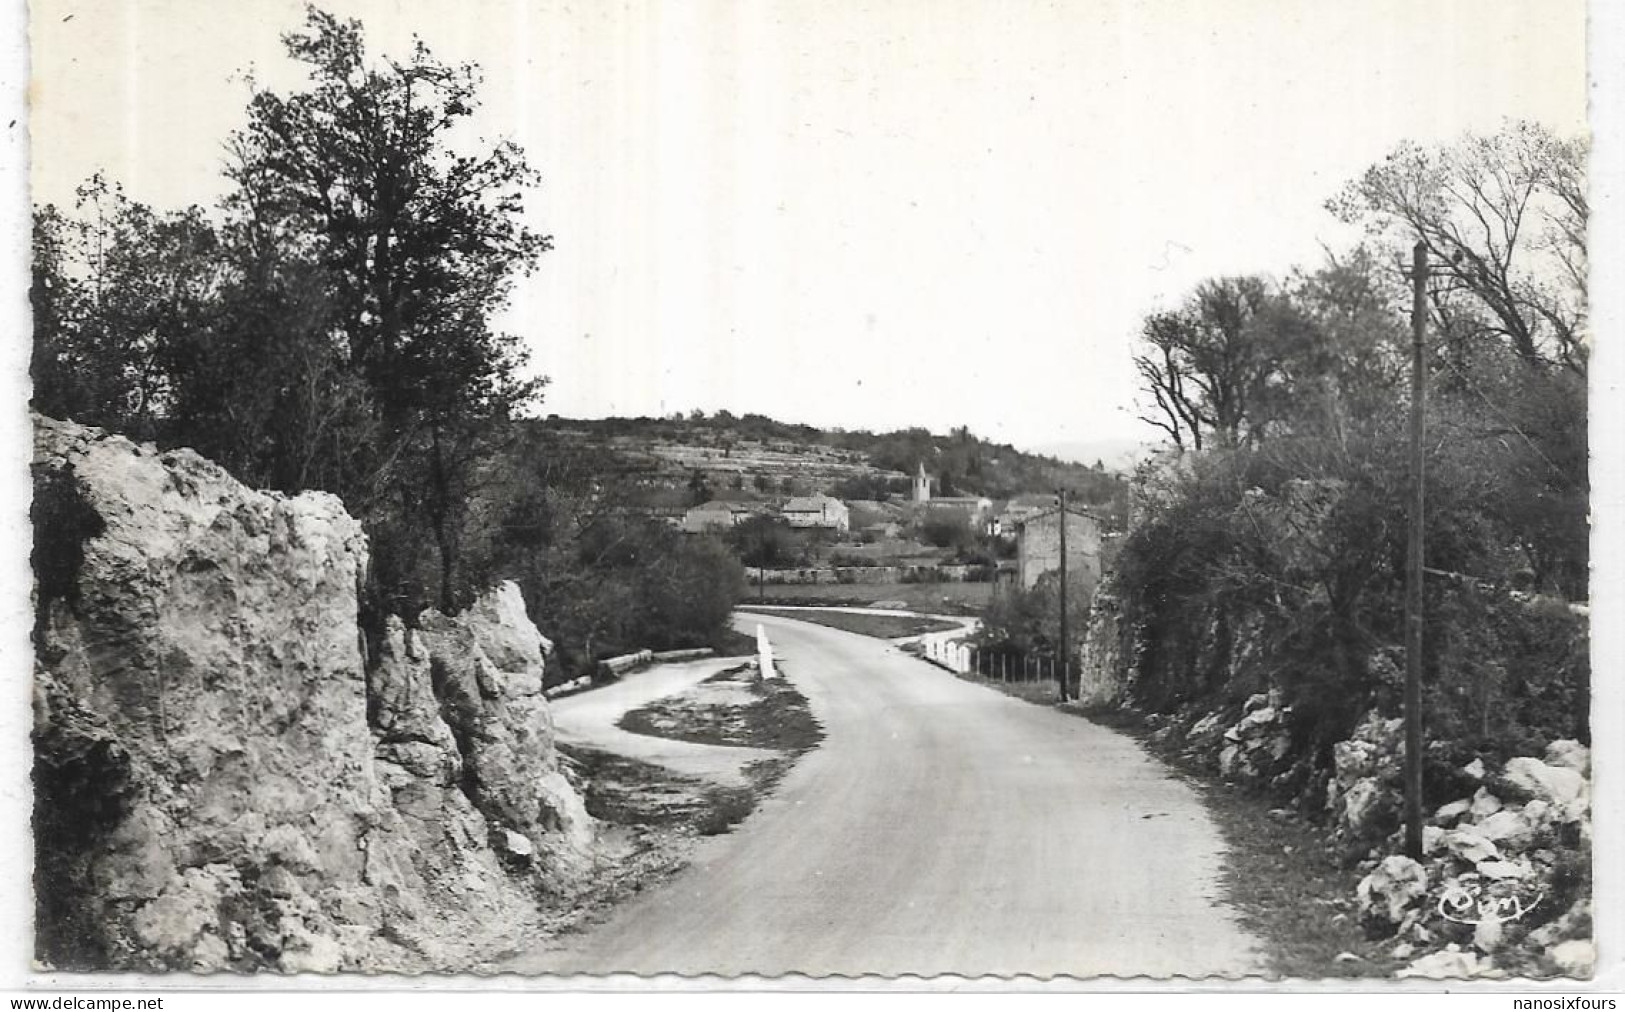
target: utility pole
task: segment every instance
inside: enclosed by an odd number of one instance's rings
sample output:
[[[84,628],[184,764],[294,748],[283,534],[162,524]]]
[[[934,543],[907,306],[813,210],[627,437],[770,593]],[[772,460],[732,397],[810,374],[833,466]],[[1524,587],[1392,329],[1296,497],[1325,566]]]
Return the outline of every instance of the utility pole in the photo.
[[[1411,397],[1409,427],[1411,493],[1405,603],[1406,671],[1404,706],[1405,752],[1405,848],[1408,856],[1419,861],[1423,856],[1423,769],[1422,682],[1425,471],[1424,442],[1426,383],[1424,351],[1425,323],[1425,284],[1429,273],[1425,243],[1418,241],[1413,248],[1412,264],[1408,276],[1413,285],[1411,319],[1412,341]]]
[[[1060,526],[1059,544],[1060,558],[1060,591],[1059,595],[1060,611],[1060,649],[1062,666],[1059,682],[1059,698],[1063,703],[1069,700],[1069,678],[1070,668],[1067,596],[1066,490],[1062,487],[1058,492],[1058,518]]]

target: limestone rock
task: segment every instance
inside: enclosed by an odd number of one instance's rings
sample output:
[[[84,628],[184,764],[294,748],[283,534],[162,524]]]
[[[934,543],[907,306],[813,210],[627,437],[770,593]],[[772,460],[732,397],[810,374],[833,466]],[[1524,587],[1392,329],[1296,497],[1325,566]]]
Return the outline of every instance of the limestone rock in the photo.
[[[1431,856],[1443,850],[1446,831],[1439,827],[1425,824],[1422,831],[1424,856]]]
[[[592,826],[555,762],[537,660],[547,649],[513,590],[500,589],[470,615],[469,660],[445,659],[447,669],[474,670],[491,747],[514,752],[511,761],[475,756],[479,774],[497,767],[505,803],[532,814],[525,827],[547,858],[534,870],[506,869],[490,843],[489,823],[458,787],[467,761],[440,713],[430,656],[393,622],[369,665],[358,623],[359,588],[369,560],[363,531],[331,494],[288,496],[252,491],[190,450],[164,452],[86,427],[36,418],[35,452],[38,630],[34,695],[36,846],[44,889],[37,898],[37,959],[59,970],[218,970],[455,969],[519,936],[536,920],[536,880],[554,884],[578,866]]]
[[[1212,713],[1196,722],[1189,731],[1187,737],[1193,739],[1199,739],[1205,737],[1218,730],[1224,718],[1222,713]]]
[[[1492,919],[1487,919],[1479,922],[1474,926],[1473,943],[1474,947],[1486,955],[1491,954],[1501,947],[1505,931],[1503,922]]]
[[[1356,890],[1362,922],[1369,931],[1392,934],[1402,923],[1408,911],[1419,905],[1426,896],[1428,884],[1426,869],[1408,857],[1394,855],[1383,859],[1376,868],[1362,879]]]
[[[1463,951],[1453,944],[1445,949],[1420,958],[1397,973],[1398,978],[1450,979],[1455,978],[1468,978],[1494,975],[1494,964],[1469,951]]]
[[[1499,812],[1504,807],[1501,801],[1485,787],[1480,787],[1475,793],[1470,802],[1468,811],[1475,822]]]
[[[1078,681],[1079,704],[1086,706],[1110,706],[1122,701],[1127,691],[1128,667],[1122,656],[1121,608],[1117,594],[1114,574],[1108,572],[1096,586],[1092,596],[1089,617],[1081,651]]]
[[[1446,832],[1442,840],[1444,849],[1459,859],[1475,865],[1479,862],[1499,859],[1500,853],[1494,842],[1471,829],[1457,829]]]
[[[1545,762],[1549,765],[1573,770],[1585,777],[1590,777],[1590,749],[1574,739],[1561,739],[1549,744],[1544,753]]]
[[[1442,806],[1436,811],[1433,821],[1439,825],[1448,828],[1452,826],[1471,810],[1471,801],[1467,799],[1460,799]]]
[[[1474,833],[1504,848],[1509,847],[1516,849],[1528,842],[1532,835],[1532,828],[1518,810],[1501,810],[1477,822],[1471,827]]]
[[[1589,812],[1589,786],[1584,776],[1572,768],[1550,765],[1531,757],[1516,757],[1506,763],[1505,775],[1508,781],[1551,805],[1563,821],[1576,821]]]
[[[1290,746],[1290,738],[1287,732],[1288,708],[1264,705],[1247,711],[1242,718],[1223,732],[1222,738],[1226,743],[1220,753],[1219,764],[1222,775],[1262,779],[1266,779],[1274,775],[1281,760],[1285,757]]]
[[[514,827],[549,854],[547,867],[560,870],[566,878],[581,874],[588,861],[594,826],[581,801],[558,770],[552,726],[543,689],[545,654],[551,647],[528,620],[517,585],[507,582],[478,598],[467,611],[451,618],[430,610],[420,618],[421,630],[435,678],[440,712],[451,728],[452,737],[465,743],[461,755],[467,785],[479,810],[494,822]]]
[[[1596,958],[1595,945],[1591,940],[1572,939],[1554,945],[1546,954],[1558,971],[1566,976],[1589,979],[1593,974]]]

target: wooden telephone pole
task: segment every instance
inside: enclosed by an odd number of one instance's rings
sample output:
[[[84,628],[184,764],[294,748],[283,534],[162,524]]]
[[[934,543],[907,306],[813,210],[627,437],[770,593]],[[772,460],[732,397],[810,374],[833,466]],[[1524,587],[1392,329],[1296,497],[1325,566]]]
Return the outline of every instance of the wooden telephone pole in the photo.
[[[1059,682],[1059,698],[1063,703],[1069,700],[1070,678],[1069,630],[1068,625],[1067,597],[1066,490],[1062,487],[1058,492],[1058,517],[1060,528],[1059,541],[1060,563],[1059,571],[1060,581],[1059,601],[1060,605],[1060,649],[1062,665]]]
[[[1425,456],[1424,452],[1426,381],[1424,350],[1425,326],[1425,284],[1429,273],[1425,243],[1418,241],[1414,247],[1411,267],[1407,274],[1413,285],[1411,318],[1412,340],[1412,365],[1409,431],[1411,492],[1405,602],[1406,672],[1404,703],[1405,761],[1405,849],[1408,856],[1419,861],[1423,856],[1423,724],[1422,717],[1423,579],[1425,524]]]

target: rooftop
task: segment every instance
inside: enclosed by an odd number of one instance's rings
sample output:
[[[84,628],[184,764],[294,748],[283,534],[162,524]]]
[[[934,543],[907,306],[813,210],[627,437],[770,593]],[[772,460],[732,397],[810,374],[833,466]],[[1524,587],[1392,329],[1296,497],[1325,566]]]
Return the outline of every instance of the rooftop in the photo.
[[[1059,506],[1053,506],[1028,515],[1020,520],[1016,526],[1022,527],[1055,515],[1059,513]],[[1097,524],[1101,523],[1101,518],[1088,510],[1069,504],[1066,509],[1067,513],[1093,521]]]
[[[841,505],[840,501],[829,496],[821,493],[809,496],[797,497],[788,500],[782,508],[783,512],[821,512],[830,504]]]

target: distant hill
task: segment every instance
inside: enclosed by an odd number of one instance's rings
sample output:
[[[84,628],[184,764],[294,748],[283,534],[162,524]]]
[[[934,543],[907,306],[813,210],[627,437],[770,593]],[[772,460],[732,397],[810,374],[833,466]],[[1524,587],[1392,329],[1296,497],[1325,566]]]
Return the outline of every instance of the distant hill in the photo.
[[[922,461],[933,478],[937,495],[979,494],[995,499],[1065,488],[1080,502],[1093,505],[1110,519],[1120,514],[1125,489],[1115,472],[984,440],[963,428],[939,435],[919,427],[877,434],[863,430],[826,430],[752,414],[718,414],[654,418],[567,419],[556,416],[529,423],[548,444],[572,444],[610,455],[647,505],[676,505],[704,495],[737,499],[773,499],[819,491],[845,499],[882,500],[909,496],[911,476]]]
[[[1103,439],[1039,444],[1030,448],[1032,453],[1052,456],[1064,461],[1087,465],[1100,461],[1107,470],[1127,472],[1154,450],[1153,444],[1142,440],[1122,439]]]

